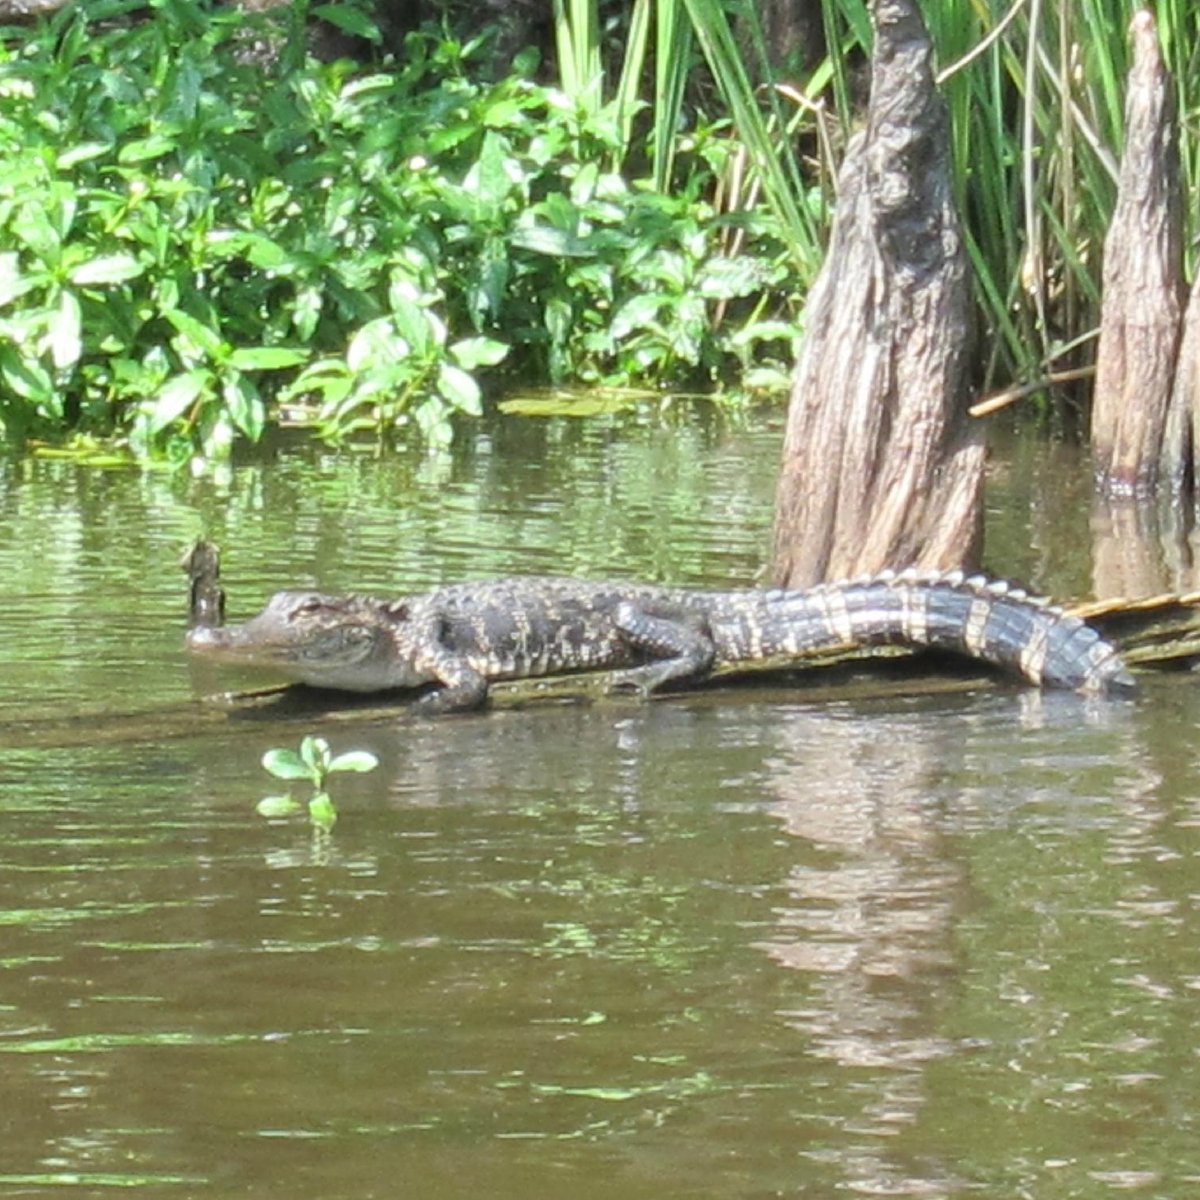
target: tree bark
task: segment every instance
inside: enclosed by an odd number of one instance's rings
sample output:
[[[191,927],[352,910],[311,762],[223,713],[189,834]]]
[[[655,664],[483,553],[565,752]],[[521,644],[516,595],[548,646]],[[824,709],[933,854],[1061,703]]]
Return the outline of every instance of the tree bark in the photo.
[[[825,579],[912,565],[938,569],[974,565],[980,546],[984,449],[966,417],[970,344],[970,299],[965,252],[952,194],[947,115],[932,82],[928,33],[912,0],[875,0],[872,87],[865,131],[852,140],[839,177],[838,208],[827,259],[806,311],[806,335],[791,399],[777,502],[773,575],[782,586],[807,586]]]
[[[825,52],[824,25],[819,0],[758,0],[756,10],[774,79],[798,83],[821,60]],[[756,55],[747,53],[744,57],[747,62],[755,62]]]
[[[1195,501],[1200,473],[1200,272],[1198,272],[1187,301],[1176,363],[1166,427],[1162,459],[1165,478],[1174,496]]]
[[[1182,412],[1169,420],[1183,305],[1182,233],[1178,151],[1172,88],[1160,54],[1154,21],[1149,12],[1139,11],[1130,26],[1134,52],[1126,103],[1126,136],[1115,213],[1105,242],[1101,328],[1092,416],[1092,453],[1098,488],[1107,495],[1149,494],[1181,471],[1190,456],[1183,443],[1188,433]]]

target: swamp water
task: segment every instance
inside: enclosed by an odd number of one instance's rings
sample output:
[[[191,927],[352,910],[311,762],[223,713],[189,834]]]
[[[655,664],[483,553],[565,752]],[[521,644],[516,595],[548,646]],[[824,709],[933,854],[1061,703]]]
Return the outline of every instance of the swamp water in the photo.
[[[222,544],[232,617],[247,615],[280,585],[391,591],[518,570],[614,574],[693,584],[750,583],[765,554],[779,431],[615,421],[585,425],[508,421],[442,459],[341,459],[301,446],[214,483],[23,460],[0,472],[0,1195],[343,1198],[944,1197],[1189,1197],[1200,1193],[1200,775],[1195,758],[1200,682],[1185,673],[1150,677],[1134,703],[1092,702],[995,683],[947,694],[801,697],[777,690],[499,712],[437,721],[238,722],[197,706],[181,643],[186,591],[178,554],[202,530]],[[990,565],[1066,595],[1089,591],[1087,501],[1066,451],[1020,442],[993,467]],[[341,818],[330,837],[258,817],[253,803],[274,788],[258,758],[310,730],[379,755],[379,771],[333,780]]]

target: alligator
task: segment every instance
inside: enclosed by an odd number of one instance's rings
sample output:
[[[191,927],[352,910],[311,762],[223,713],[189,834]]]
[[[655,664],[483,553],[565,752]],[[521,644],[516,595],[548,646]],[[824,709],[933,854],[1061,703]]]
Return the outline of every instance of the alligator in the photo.
[[[610,689],[648,694],[668,685],[699,682],[712,670],[770,661],[802,666],[806,654],[883,645],[950,650],[1012,670],[1032,684],[1093,694],[1124,693],[1135,686],[1116,649],[1084,621],[1003,581],[957,572],[930,574],[909,570],[803,589],[711,591],[533,575],[450,585],[395,599],[301,591],[278,591],[260,614],[242,624],[222,627],[200,624],[186,635],[190,652],[216,661],[271,668],[293,682],[354,693],[423,688],[415,703],[419,711],[444,712],[477,708],[486,703],[489,681],[611,670]]]

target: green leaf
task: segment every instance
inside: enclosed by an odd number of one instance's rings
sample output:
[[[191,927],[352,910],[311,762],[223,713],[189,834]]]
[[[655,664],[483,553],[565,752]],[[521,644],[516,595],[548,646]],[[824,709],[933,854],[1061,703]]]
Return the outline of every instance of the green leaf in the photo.
[[[49,345],[52,361],[59,371],[73,366],[79,360],[82,350],[81,334],[82,318],[81,309],[77,298],[73,292],[65,290],[60,294],[58,311],[51,317],[48,328]]]
[[[165,311],[163,315],[195,348],[212,358],[221,359],[226,352],[227,348],[218,331],[211,328],[190,314],[180,309],[171,308]]]
[[[321,774],[327,772],[331,755],[328,741],[322,737],[307,735],[302,740],[300,746],[300,757],[309,768],[314,778]]]
[[[37,403],[52,403],[55,397],[55,390],[50,376],[43,366],[35,359],[22,356],[16,347],[0,345],[0,379],[13,392],[24,399]]]
[[[435,332],[431,325],[427,310],[414,298],[410,298],[399,293],[397,288],[393,287],[390,299],[392,312],[396,330],[416,355],[423,356],[431,350],[436,341]]]
[[[699,276],[698,283],[699,294],[708,299],[728,299],[746,296],[760,290],[768,284],[771,271],[770,266],[760,260],[744,256],[736,258],[714,257],[705,262]]]
[[[272,347],[260,346],[258,347],[244,347],[233,350],[227,361],[230,366],[239,370],[271,370],[287,368],[302,364],[309,358],[308,351],[279,346]]]
[[[469,371],[481,365],[488,366],[498,364],[508,355],[509,347],[505,343],[489,338],[480,336],[461,340],[450,346],[450,353],[462,368]]]
[[[86,142],[74,146],[60,153],[56,159],[56,167],[61,170],[67,170],[83,162],[90,161],[109,153],[112,148],[111,143],[95,142]]]
[[[148,433],[152,436],[165,429],[184,414],[212,383],[212,374],[205,370],[196,370],[177,375],[167,381],[149,403],[147,414]]]
[[[0,307],[19,297],[37,285],[35,280],[21,275],[18,254],[14,251],[0,253]]]
[[[552,257],[574,257],[589,258],[595,256],[595,250],[573,233],[553,226],[524,220],[514,228],[510,241],[510,245]]]
[[[582,206],[592,199],[595,194],[597,181],[599,177],[599,165],[594,162],[582,164],[570,186],[570,197],[575,206]]]
[[[292,309],[292,318],[296,333],[300,339],[307,342],[313,338],[322,309],[322,293],[318,287],[308,286],[298,290]]]
[[[463,180],[463,189],[475,195],[484,208],[494,211],[499,210],[515,186],[509,172],[510,159],[507,149],[507,143],[503,136],[489,130],[485,135],[479,157],[469,170]]]
[[[481,394],[478,384],[469,373],[449,363],[441,363],[438,373],[438,389],[453,406],[468,415],[477,416],[481,415]]]
[[[176,145],[175,141],[163,135],[153,135],[147,138],[129,142],[122,146],[118,154],[118,162],[122,164],[132,164],[160,157],[172,151]]]
[[[360,9],[348,4],[322,4],[310,9],[310,14],[319,18],[349,34],[375,42],[382,41],[382,33],[375,23]]]
[[[46,264],[57,264],[61,253],[61,236],[49,218],[44,207],[27,202],[11,217],[11,229],[17,238]]]
[[[360,750],[347,752],[336,756],[329,763],[327,769],[329,773],[342,772],[349,772],[364,773],[374,770],[378,765],[378,758],[369,751]]]
[[[228,462],[236,434],[236,430],[228,413],[223,409],[214,415],[211,407],[202,415],[200,440],[202,454],[211,464]],[[186,444],[181,449],[181,459],[185,462],[188,456]]]
[[[298,754],[290,749],[277,748],[266,751],[262,757],[262,766],[271,774],[280,779],[313,779],[313,772],[310,766],[303,762]]]
[[[485,126],[498,129],[518,124],[523,120],[523,109],[516,99],[511,97],[506,97],[487,104],[484,108],[481,115],[482,122]]]
[[[292,263],[287,250],[278,243],[262,234],[230,229],[212,230],[207,236],[207,241],[215,256],[225,259],[242,256],[255,267],[268,271],[278,271]]]
[[[226,409],[235,426],[251,441],[256,443],[261,437],[265,426],[266,407],[253,380],[240,373],[225,376],[222,389]]]
[[[448,416],[448,411],[443,401],[435,396],[431,396],[413,409],[413,417],[426,440],[433,447],[446,447],[453,443],[453,428]]]
[[[266,796],[256,804],[256,811],[265,818],[276,818],[289,816],[300,810],[300,804],[289,794]]]
[[[320,829],[330,830],[337,821],[337,813],[336,808],[330,796],[324,792],[317,792],[309,801],[309,812],[312,823]]]
[[[634,296],[622,305],[613,316],[610,327],[611,336],[616,340],[626,337],[633,331],[654,326],[657,322],[659,310],[669,301],[666,296],[650,292]]]
[[[352,337],[346,353],[347,366],[354,372],[378,372],[381,367],[405,362],[410,356],[410,345],[396,331],[391,321],[386,318],[378,318],[363,325]]]
[[[133,255],[118,253],[94,258],[73,268],[69,274],[71,282],[77,286],[119,283],[141,276],[144,272],[144,267]]]

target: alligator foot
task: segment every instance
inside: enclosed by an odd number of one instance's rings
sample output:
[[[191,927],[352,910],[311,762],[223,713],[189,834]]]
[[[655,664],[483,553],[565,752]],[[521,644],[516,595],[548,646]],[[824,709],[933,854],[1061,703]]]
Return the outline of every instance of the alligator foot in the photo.
[[[702,677],[711,669],[716,649],[706,627],[697,627],[694,615],[672,612],[668,615],[655,614],[631,602],[622,602],[617,608],[613,621],[627,642],[652,660],[642,665],[617,672],[610,681],[607,689],[610,694],[636,694],[645,698],[670,681]]]

